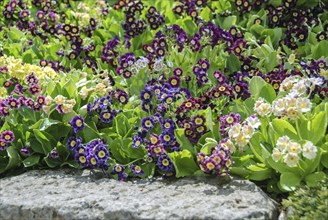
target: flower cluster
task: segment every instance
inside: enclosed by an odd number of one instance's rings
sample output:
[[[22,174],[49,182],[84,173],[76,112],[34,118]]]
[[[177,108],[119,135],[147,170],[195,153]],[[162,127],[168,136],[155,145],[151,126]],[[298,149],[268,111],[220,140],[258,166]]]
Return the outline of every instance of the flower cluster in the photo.
[[[16,78],[12,77],[4,82],[3,87],[0,98],[4,98],[0,100],[0,117],[7,117],[10,113],[10,109],[16,110],[22,107],[26,107],[36,112],[39,112],[45,104],[45,97],[40,95],[41,89],[39,85],[38,86],[39,80],[33,72],[25,78],[25,82],[22,82]]]
[[[244,147],[248,144],[254,133],[256,129],[258,129],[261,124],[260,120],[255,116],[257,115],[250,115],[246,120],[241,123],[236,123],[229,128],[228,133],[229,139],[237,145],[239,146],[239,150],[242,151]]]
[[[131,0],[133,1],[129,1],[129,3],[124,6],[126,17],[125,23],[122,25],[124,30],[125,30],[126,35],[130,37],[134,37],[140,35],[146,28],[144,20],[143,20],[139,18],[142,13],[142,11],[144,8],[144,6],[142,2],[138,0]]]
[[[15,136],[13,132],[9,130],[4,130],[6,131],[2,131],[0,135],[0,151],[6,150],[9,147],[10,143],[14,142]]]
[[[116,74],[119,75],[123,75],[123,77],[127,79],[131,77],[138,72],[138,69],[136,65],[135,64],[135,57],[133,53],[127,53],[118,58],[119,64],[117,68],[116,69]],[[143,62],[143,60],[142,59],[138,59],[140,60],[139,63]]]
[[[204,59],[200,59],[196,65],[194,67],[193,65],[192,72],[195,74],[196,78],[198,87],[200,87],[204,84],[208,82],[208,76],[207,71],[210,67],[210,64],[208,60]]]
[[[51,112],[52,106],[53,108],[54,106],[58,113],[62,114],[66,114],[72,112],[74,107],[76,103],[75,99],[69,99],[66,97],[62,95],[58,95],[54,98],[50,97],[52,96],[47,96],[44,101],[45,101],[45,105],[42,107],[43,109],[47,114]]]
[[[181,4],[178,5],[173,8],[173,12],[176,14],[181,16],[184,13],[194,19],[197,19],[199,13],[202,9],[202,8],[206,6],[207,2],[207,0],[202,0],[188,1],[184,1],[180,0]]]
[[[150,27],[153,30],[155,30],[165,22],[165,16],[160,14],[156,9],[154,6],[150,6],[147,10],[147,12],[146,17]]]
[[[283,136],[278,138],[276,146],[273,150],[272,153],[272,157],[275,162],[277,162],[281,160],[285,163],[290,167],[292,167],[296,166],[300,159],[300,154],[302,154],[304,158],[311,160],[315,159],[318,151],[317,147],[313,145],[313,143],[309,141],[306,141],[303,145],[303,146],[297,142],[293,141],[287,136]]]
[[[77,162],[82,166],[85,167],[96,168],[100,168],[106,171],[109,167],[107,163],[110,158],[110,154],[109,154],[107,145],[101,140],[100,139],[96,139],[92,141],[91,141],[85,145],[82,144],[82,139],[75,136],[71,136],[68,140],[67,144],[69,148],[73,151],[75,155],[74,157]]]
[[[182,121],[185,135],[189,140],[192,144],[196,144],[202,135],[206,133],[208,130],[206,125],[206,121],[205,117],[200,115],[197,115],[190,119],[189,121],[187,117],[183,122]]]
[[[285,79],[281,84],[279,90],[287,93],[287,95],[278,99],[274,100],[271,105],[264,100],[261,96],[255,103],[254,108],[257,114],[263,117],[271,114],[271,112],[277,117],[281,117],[286,116],[290,119],[294,120],[299,118],[301,113],[305,113],[311,111],[312,104],[308,96],[317,88],[323,85],[324,81],[322,78],[318,77],[305,78],[301,78],[296,76],[290,76]]]
[[[101,58],[102,62],[105,62],[112,65],[114,67],[118,66],[117,65],[117,61],[118,53],[116,50],[116,49],[120,43],[120,41],[118,37],[116,35],[112,40],[108,41],[106,45],[102,48],[102,53]]]
[[[197,162],[198,162],[201,169],[203,171],[207,173],[211,173],[215,172],[218,176],[222,176],[229,175],[229,169],[233,164],[230,153],[231,153],[229,149],[220,144],[219,144],[214,148],[212,149],[211,154],[209,156],[202,152],[197,155]]]
[[[22,81],[26,79],[27,75],[32,73],[36,76],[39,81],[40,84],[42,85],[47,82],[48,77],[49,78],[53,80],[57,80],[59,76],[50,66],[42,67],[36,65],[24,63],[21,59],[17,59],[11,56],[9,56],[3,55],[5,56],[0,56],[0,64],[2,75],[5,71],[6,76],[10,77],[15,78]]]
[[[98,116],[101,122],[105,123],[109,123],[113,120],[117,113],[117,111],[111,107],[113,102],[109,96],[107,96],[95,100],[93,104],[89,103],[87,104],[87,108],[88,114],[91,118],[95,112],[97,116]]]

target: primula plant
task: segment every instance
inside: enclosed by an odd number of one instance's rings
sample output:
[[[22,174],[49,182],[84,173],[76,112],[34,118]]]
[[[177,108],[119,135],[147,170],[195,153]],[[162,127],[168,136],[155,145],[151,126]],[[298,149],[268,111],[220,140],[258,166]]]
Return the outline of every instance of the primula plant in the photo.
[[[28,169],[69,167],[80,169],[99,170],[109,177],[123,181],[132,178],[146,178],[154,176],[177,177],[208,175],[224,176],[237,175],[265,185],[268,192],[279,194],[288,191],[293,191],[302,185],[314,186],[317,182],[326,179],[328,166],[328,106],[327,102],[328,58],[328,5],[325,1],[283,0],[200,0],[180,1],[176,0],[154,1],[135,0],[45,1],[5,0],[0,2],[0,123],[0,174],[5,175]]]

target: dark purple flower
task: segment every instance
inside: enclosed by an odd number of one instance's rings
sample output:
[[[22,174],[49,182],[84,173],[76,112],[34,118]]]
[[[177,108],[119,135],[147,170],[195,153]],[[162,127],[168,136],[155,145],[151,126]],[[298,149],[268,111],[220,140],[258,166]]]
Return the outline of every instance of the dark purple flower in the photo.
[[[40,87],[39,86],[35,84],[31,84],[29,88],[29,92],[33,95],[39,94],[41,91]]]
[[[69,149],[73,151],[76,150],[77,147],[81,144],[82,140],[81,138],[77,138],[76,136],[73,136],[69,137],[69,138],[67,142],[67,147],[68,145]]]
[[[0,151],[6,150],[9,146],[8,142],[4,141],[6,140],[0,139]]]
[[[173,170],[173,164],[170,158],[166,155],[161,155],[158,159],[158,160],[157,164],[160,169],[164,171],[168,172]]]
[[[84,118],[80,116],[74,116],[72,120],[69,123],[73,129],[74,133],[76,133],[84,129],[85,125],[84,122]]]
[[[144,172],[141,167],[137,165],[132,164],[131,163],[130,168],[134,175],[139,176],[145,175],[144,174]]]
[[[113,173],[116,174],[122,174],[124,172],[125,168],[124,166],[120,164],[116,164],[116,166],[115,164],[112,170]]]

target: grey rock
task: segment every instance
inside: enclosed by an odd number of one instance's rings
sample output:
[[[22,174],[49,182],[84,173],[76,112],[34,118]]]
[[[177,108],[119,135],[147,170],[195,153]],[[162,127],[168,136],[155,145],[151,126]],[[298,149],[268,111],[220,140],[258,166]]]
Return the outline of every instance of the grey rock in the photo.
[[[230,181],[223,183],[216,177],[199,177],[168,180],[159,178],[137,180],[125,182],[121,182],[111,179],[98,177],[88,171],[68,170],[53,171],[45,170],[38,171],[34,170],[17,176],[0,178],[0,219],[53,219],[58,220],[65,219],[69,220],[74,219],[168,219],[270,219],[278,219],[277,204],[252,182],[233,177]]]

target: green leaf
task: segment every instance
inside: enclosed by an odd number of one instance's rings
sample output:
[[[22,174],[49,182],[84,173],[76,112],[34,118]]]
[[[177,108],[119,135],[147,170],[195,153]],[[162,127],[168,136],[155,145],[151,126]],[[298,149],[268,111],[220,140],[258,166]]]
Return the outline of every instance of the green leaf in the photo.
[[[129,161],[129,159],[124,151],[122,150],[121,145],[121,141],[120,139],[116,139],[108,143],[109,149],[112,155],[119,163],[124,164],[128,163]]]
[[[212,109],[209,107],[208,107],[205,112],[206,112],[206,124],[208,128],[212,131],[213,131],[213,124],[212,113]]]
[[[43,158],[45,159],[44,160],[48,166],[48,167],[52,168],[57,167],[61,165],[61,161],[60,161],[57,159],[48,158],[48,156],[47,156]]]
[[[63,87],[66,91],[69,96],[69,98],[74,98],[76,96],[77,90],[76,85],[72,80],[71,78],[70,80],[65,83]]]
[[[211,17],[212,13],[211,10],[207,7],[205,7],[200,14],[200,18],[201,16],[204,21],[208,21],[210,20],[212,16]]]
[[[324,173],[321,171],[317,172],[316,172],[309,175],[305,178],[306,184],[311,187],[315,187],[318,183],[319,182],[325,178],[325,173]]]
[[[190,151],[193,155],[197,155],[196,154],[195,150],[193,146],[185,135],[184,133],[184,129],[175,129],[174,133],[178,143],[180,144],[181,149]]]
[[[7,153],[7,155],[9,159],[7,166],[6,166],[4,171],[11,169],[12,169],[19,166],[20,164],[20,158],[19,154],[17,150],[14,146],[11,146],[6,149]]]
[[[231,167],[230,169],[230,173],[236,175],[240,176],[241,177],[245,178],[251,174],[251,171],[245,168],[241,167]]]
[[[29,129],[38,129],[42,131],[46,131],[45,130],[53,125],[56,125],[62,123],[61,121],[45,118],[43,119],[41,119],[34,124],[29,127]]]
[[[328,117],[327,116],[328,113],[324,112],[319,112],[321,113],[316,114],[313,119],[310,123],[310,127],[308,137],[311,142],[316,145],[318,143],[322,140],[327,132]]]
[[[23,161],[24,166],[26,167],[30,167],[35,165],[39,163],[40,157],[40,155],[38,154],[34,154],[30,156],[24,160]]]
[[[238,57],[233,54],[230,54],[229,57],[226,58],[226,66],[231,73],[235,72],[239,70],[241,65],[239,60]]]
[[[250,92],[251,94],[254,98],[256,101],[260,96],[260,94],[262,89],[266,84],[266,83],[262,78],[258,76],[254,76],[250,81],[249,86]]]
[[[43,151],[43,153],[47,155],[53,148],[51,146],[52,143],[50,142],[49,137],[46,136],[51,136],[45,132],[43,132],[37,129],[33,129],[34,134],[36,139],[37,139],[39,143],[41,143]]]
[[[100,138],[100,137],[97,131],[92,128],[87,124],[85,124],[85,128],[81,131],[84,141],[87,142],[91,141],[95,139]]]
[[[236,24],[237,18],[238,17],[234,15],[230,15],[232,16],[225,17],[222,25],[222,28],[227,30],[228,29],[232,26]]]
[[[283,172],[280,178],[280,184],[281,188],[287,191],[294,191],[298,185],[299,185],[301,181],[301,177],[294,173],[288,172],[284,173]]]
[[[126,152],[128,157],[132,159],[138,159],[144,158],[147,154],[147,153],[146,149],[142,147],[138,148],[133,148],[132,145],[132,138],[125,138],[127,139],[123,139],[122,142],[121,148]]]
[[[24,33],[22,32],[18,29],[14,27],[11,27],[9,32],[8,30],[8,38],[13,42],[18,42],[23,38],[25,37]]]
[[[184,28],[186,31],[188,35],[189,36],[193,36],[196,30],[197,30],[197,26],[196,25],[191,19],[192,18],[186,18],[183,23],[184,24]]]
[[[176,177],[179,177],[190,176],[198,170],[199,170],[199,168],[195,162],[193,156],[191,152],[187,150],[182,150],[184,151],[177,152],[173,152],[168,154],[174,165],[176,170]]]
[[[209,142],[207,143],[202,147],[200,151],[206,154],[206,155],[210,155],[212,151],[212,149],[216,147],[217,145],[217,143],[213,142]]]
[[[258,181],[262,181],[268,179],[272,177],[272,169],[270,169],[266,167],[261,167],[257,165],[251,165],[246,168],[251,171],[250,175],[246,178],[248,178],[252,180]]]
[[[320,42],[311,47],[311,53],[314,59],[319,59],[323,57],[328,57],[328,50],[325,48],[328,48],[328,41],[326,40],[322,41],[320,41]]]
[[[287,121],[282,119],[278,119],[276,118],[272,120],[271,125],[273,129],[278,135],[280,137],[286,135],[290,138],[295,140],[299,140],[299,138],[297,134],[297,132],[293,126]]]

